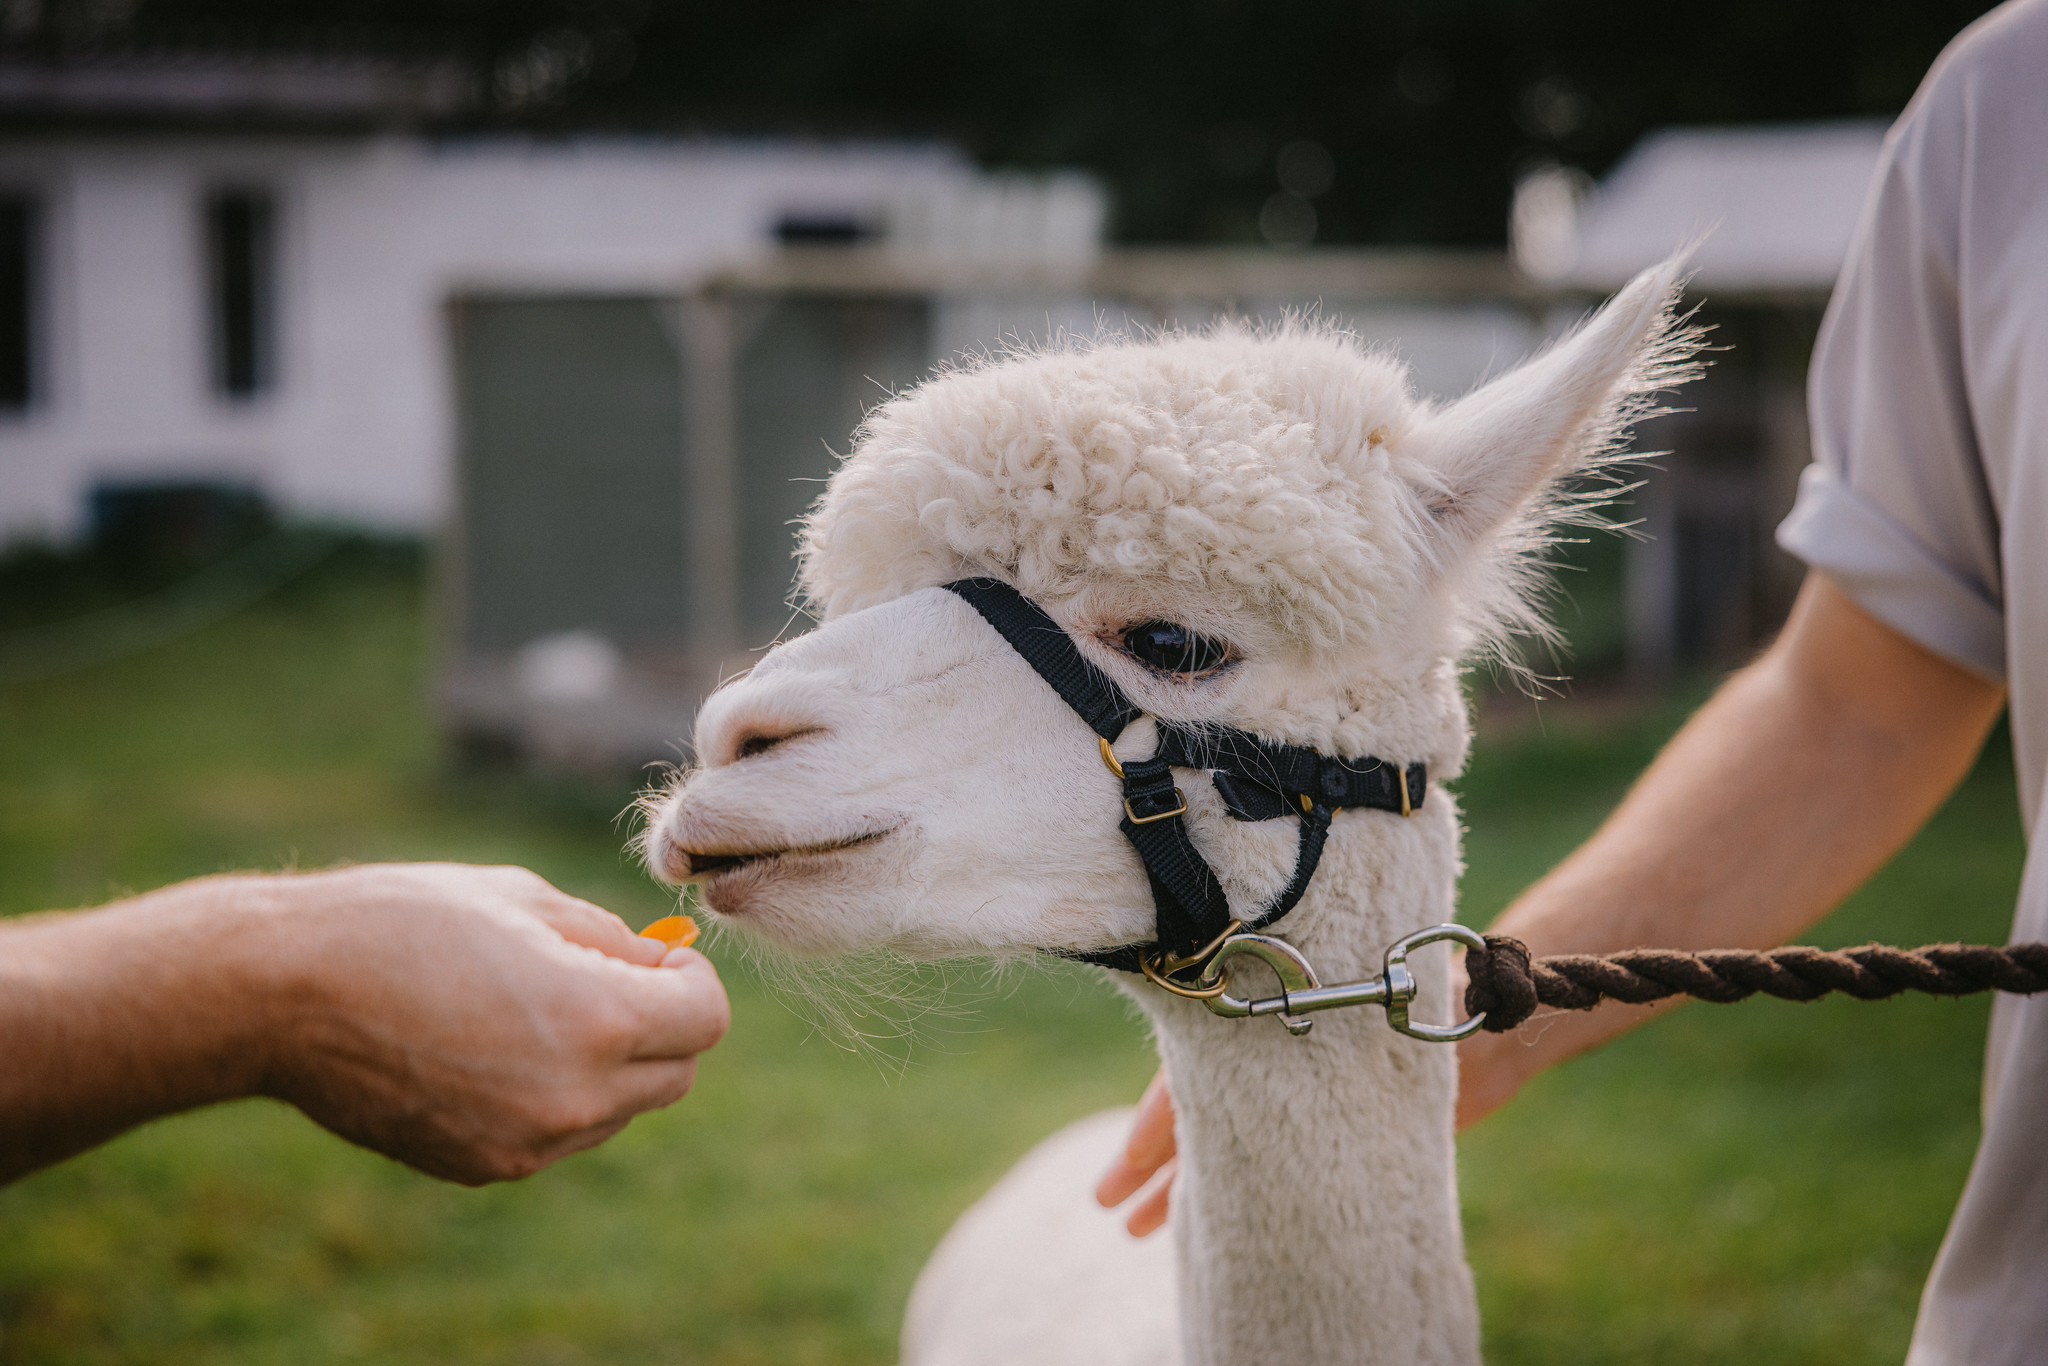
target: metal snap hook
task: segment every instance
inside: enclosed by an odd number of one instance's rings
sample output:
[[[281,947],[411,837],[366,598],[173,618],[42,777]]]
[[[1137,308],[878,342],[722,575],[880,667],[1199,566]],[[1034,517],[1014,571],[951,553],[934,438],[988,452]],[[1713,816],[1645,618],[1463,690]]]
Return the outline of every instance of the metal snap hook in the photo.
[[[1299,950],[1282,940],[1254,933],[1228,934],[1212,948],[1205,969],[1192,990],[1161,982],[1179,994],[1202,999],[1212,1013],[1233,1019],[1277,1014],[1291,1034],[1306,1035],[1312,1027],[1311,1012],[1356,1005],[1379,1005],[1385,1009],[1389,1026],[1408,1036],[1432,1042],[1455,1042],[1475,1034],[1485,1019],[1483,1012],[1448,1027],[1412,1023],[1408,1012],[1419,988],[1406,963],[1410,951],[1446,939],[1473,948],[1484,948],[1483,936],[1457,924],[1441,924],[1412,933],[1387,948],[1382,977],[1371,981],[1322,986],[1314,970]],[[1239,955],[1249,955],[1268,965],[1280,979],[1281,992],[1276,996],[1248,1000],[1229,994],[1226,963]]]
[[[1240,934],[1225,940],[1216,950],[1198,984],[1204,988],[1217,988],[1217,995],[1206,1000],[1207,1007],[1217,1015],[1238,1018],[1277,1013],[1290,1033],[1298,1036],[1308,1034],[1314,1022],[1300,1015],[1293,1004],[1302,994],[1317,991],[1321,986],[1315,971],[1299,951],[1284,941],[1258,934]],[[1228,994],[1226,961],[1240,955],[1251,955],[1272,969],[1280,981],[1281,995],[1252,1001]]]
[[[1448,923],[1433,926],[1406,936],[1389,947],[1384,958],[1384,980],[1388,987],[1386,1010],[1389,1025],[1396,1030],[1415,1038],[1439,1042],[1457,1042],[1477,1032],[1485,1018],[1484,1011],[1451,1026],[1436,1026],[1412,1023],[1409,1019],[1409,1007],[1417,992],[1417,985],[1406,967],[1409,951],[1428,944],[1448,940],[1462,944],[1469,949],[1485,949],[1484,936],[1462,925]]]

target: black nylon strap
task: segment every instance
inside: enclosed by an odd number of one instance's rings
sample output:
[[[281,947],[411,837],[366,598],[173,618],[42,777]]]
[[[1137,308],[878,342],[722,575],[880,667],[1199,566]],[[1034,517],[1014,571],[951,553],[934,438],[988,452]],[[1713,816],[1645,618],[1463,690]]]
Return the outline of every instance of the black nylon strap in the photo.
[[[1200,731],[1161,721],[1158,754],[1176,767],[1214,770],[1280,795],[1302,794],[1335,808],[1363,808],[1402,811],[1401,782],[1406,777],[1411,810],[1419,807],[1426,788],[1426,765],[1410,765],[1405,775],[1393,765],[1375,758],[1347,760],[1304,747],[1267,741],[1235,729],[1217,728]]]
[[[1154,891],[1157,943],[1176,955],[1191,952],[1220,934],[1231,919],[1229,904],[1211,868],[1194,847],[1176,810],[1185,808],[1185,800],[1174,782],[1169,765],[1158,757],[1124,764],[1126,813],[1119,827],[1143,860]]]
[[[974,607],[1098,735],[1113,742],[1141,712],[1106,678],[1082,657],[1063,628],[1038,606],[1011,586],[996,579],[971,578],[944,585]]]
[[[1334,813],[1330,808],[1317,804],[1302,814],[1296,869],[1287,887],[1258,916],[1244,923],[1246,929],[1255,931],[1267,927],[1291,911],[1305,893],[1318,867]],[[1153,869],[1153,858],[1140,846],[1153,890],[1160,927],[1156,941],[1097,951],[1075,951],[1061,955],[1074,960],[1137,974],[1142,973],[1142,959],[1162,948],[1173,954],[1184,955],[1211,941],[1228,922],[1227,902],[1214,931],[1177,944],[1168,938],[1161,881]],[[1123,823],[1126,835],[1138,843],[1127,820]],[[1200,867],[1213,885],[1213,874],[1203,862]]]
[[[1247,929],[1258,930],[1272,924],[1293,909],[1304,895],[1319,864],[1335,812],[1322,804],[1315,804],[1301,816],[1300,842],[1295,873],[1289,884],[1274,901],[1257,917],[1247,923]]]
[[[1160,721],[1155,756],[1122,764],[1125,813],[1119,827],[1144,862],[1155,903],[1155,941],[1106,950],[1066,953],[1076,960],[1136,973],[1147,956],[1161,949],[1182,956],[1217,938],[1231,921],[1229,904],[1210,866],[1193,846],[1180,813],[1186,803],[1172,776],[1172,768],[1207,770],[1233,818],[1266,821],[1295,813],[1301,822],[1295,873],[1278,897],[1245,924],[1250,930],[1268,926],[1296,907],[1317,870],[1336,808],[1359,807],[1402,812],[1420,808],[1427,789],[1427,767],[1419,763],[1402,768],[1375,758],[1347,760],[1226,727],[1196,728]],[[972,578],[943,585],[967,601],[1101,738],[1112,741],[1143,712],[1084,658],[1058,623],[1011,585],[992,578]]]
[[[1246,822],[1260,822],[1279,818],[1300,810],[1298,802],[1291,801],[1282,793],[1259,784],[1238,780],[1226,771],[1218,770],[1212,776],[1211,781],[1233,819]]]

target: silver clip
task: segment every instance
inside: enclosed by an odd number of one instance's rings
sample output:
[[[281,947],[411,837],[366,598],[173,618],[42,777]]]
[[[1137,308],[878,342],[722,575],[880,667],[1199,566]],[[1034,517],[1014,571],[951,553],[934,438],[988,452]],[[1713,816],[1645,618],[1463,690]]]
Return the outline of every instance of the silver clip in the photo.
[[[1455,1042],[1473,1035],[1484,1021],[1484,1012],[1447,1027],[1413,1023],[1408,1014],[1419,988],[1406,964],[1411,950],[1447,939],[1477,950],[1486,946],[1481,934],[1458,924],[1440,924],[1410,934],[1389,947],[1383,959],[1384,975],[1371,981],[1324,987],[1301,951],[1281,940],[1258,934],[1236,934],[1217,947],[1198,983],[1200,989],[1224,988],[1204,1001],[1212,1013],[1234,1019],[1278,1014],[1284,1026],[1294,1035],[1307,1035],[1314,1022],[1304,1017],[1315,1011],[1358,1005],[1379,1005],[1385,1009],[1388,1025],[1400,1033],[1432,1042]],[[1255,999],[1238,998],[1227,991],[1227,960],[1240,954],[1253,956],[1273,970],[1280,981],[1281,995]]]

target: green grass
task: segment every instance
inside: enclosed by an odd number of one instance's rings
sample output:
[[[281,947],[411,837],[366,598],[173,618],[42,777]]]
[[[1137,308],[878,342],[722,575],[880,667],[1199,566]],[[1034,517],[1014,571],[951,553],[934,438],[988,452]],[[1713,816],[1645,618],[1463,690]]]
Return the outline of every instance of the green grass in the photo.
[[[1461,1142],[1465,1220],[1480,1285],[1490,1359],[1497,1362],[1866,1362],[1902,1360],[1919,1293],[1976,1144],[1981,1052],[1989,998],[1860,1003],[1838,998],[1804,1006],[1761,999],[1730,1007],[1695,1006],[1545,1076]],[[1823,945],[2005,940],[2023,851],[2003,730],[1972,777],[1908,850],[1810,937]],[[1472,856],[1463,905],[1482,921],[1596,823],[1682,708],[1602,745],[1570,732],[1483,756],[1467,789]]]
[[[921,1043],[900,1074],[818,1040],[726,955],[736,1023],[686,1102],[527,1182],[477,1191],[442,1186],[334,1140],[279,1105],[246,1103],[167,1120],[0,1192],[0,1362],[888,1362],[909,1281],[950,1218],[1033,1141],[1069,1118],[1134,1096],[1151,1067],[1141,1030],[1107,989],[1074,972],[1027,977],[980,1007],[977,1020]],[[1895,1361],[1973,1144],[1983,1001],[1697,1007],[1543,1079],[1463,1145],[1467,1219],[1493,1362]],[[440,764],[429,721],[421,588],[406,558],[352,552],[249,611],[148,653],[56,677],[0,684],[0,912],[78,905],[215,869],[417,857],[518,861],[640,923],[668,908],[619,850],[626,789],[452,776]],[[1679,714],[1675,707],[1635,724],[1486,746],[1464,787],[1473,833],[1465,914],[1477,924],[1595,823]],[[1821,930],[1822,942],[2002,937],[2021,857],[2008,766],[1991,759],[1900,862]]]

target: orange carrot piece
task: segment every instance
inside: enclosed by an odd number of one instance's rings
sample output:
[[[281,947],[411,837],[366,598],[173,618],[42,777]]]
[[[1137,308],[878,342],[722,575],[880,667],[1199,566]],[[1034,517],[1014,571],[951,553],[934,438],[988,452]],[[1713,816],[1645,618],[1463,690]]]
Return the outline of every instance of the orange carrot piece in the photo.
[[[670,949],[690,946],[696,941],[699,931],[697,924],[688,916],[676,915],[662,918],[651,923],[639,932],[641,936],[660,941]]]

